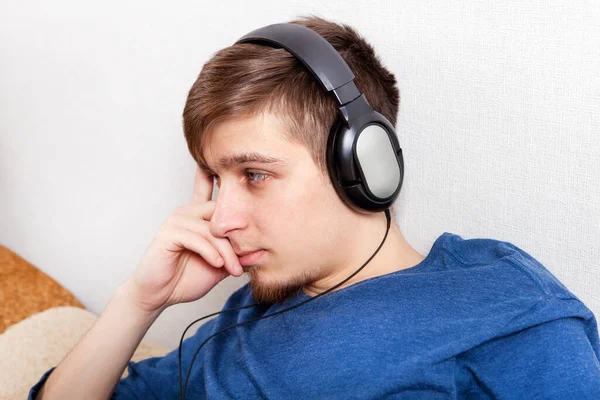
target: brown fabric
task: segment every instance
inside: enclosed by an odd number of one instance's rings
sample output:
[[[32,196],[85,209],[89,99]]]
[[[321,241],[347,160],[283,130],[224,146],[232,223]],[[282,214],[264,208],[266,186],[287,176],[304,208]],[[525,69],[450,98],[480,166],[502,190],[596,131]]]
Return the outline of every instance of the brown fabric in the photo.
[[[0,244],[0,334],[10,326],[19,322],[32,315],[53,307],[66,306],[85,308],[71,293],[50,277],[9,249]]]

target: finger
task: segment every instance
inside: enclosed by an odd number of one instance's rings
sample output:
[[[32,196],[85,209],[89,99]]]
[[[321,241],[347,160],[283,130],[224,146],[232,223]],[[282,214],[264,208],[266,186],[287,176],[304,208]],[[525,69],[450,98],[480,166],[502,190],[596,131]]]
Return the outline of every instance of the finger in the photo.
[[[237,255],[233,249],[229,240],[216,238],[212,236],[207,236],[209,237],[205,237],[209,243],[215,247],[221,256],[225,261],[225,267],[229,273],[234,276],[239,276],[243,274],[243,269],[240,263]]]
[[[237,276],[241,275],[243,271],[237,255],[231,245],[229,240],[215,237],[210,234],[208,226],[206,222],[187,215],[175,214],[169,219],[169,223],[173,226],[178,228],[185,229],[195,232],[203,236],[219,253],[225,261],[225,267],[231,275]]]
[[[170,251],[179,251],[183,249],[187,249],[196,253],[197,254],[208,263],[215,267],[219,268],[223,266],[223,262],[222,258],[215,248],[201,235],[186,229],[170,227],[162,232],[164,238],[167,242],[164,247]]]
[[[196,166],[196,170],[194,180],[192,204],[199,204],[208,201],[212,200],[212,195],[214,183],[212,178],[208,177],[211,175],[208,171],[202,169],[198,166]]]
[[[182,215],[198,219],[199,220],[210,221],[214,212],[216,205],[216,201],[212,200],[201,203],[193,204],[189,204],[183,205],[178,207],[174,210],[173,215]]]

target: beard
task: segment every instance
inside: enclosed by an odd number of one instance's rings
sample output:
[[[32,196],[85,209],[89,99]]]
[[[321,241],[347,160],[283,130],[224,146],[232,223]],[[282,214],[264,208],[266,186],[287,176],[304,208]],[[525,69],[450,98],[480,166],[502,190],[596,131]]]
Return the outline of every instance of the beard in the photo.
[[[305,271],[295,276],[287,278],[284,280],[270,280],[265,276],[269,273],[264,269],[262,265],[255,265],[247,268],[247,273],[250,279],[249,286],[255,302],[261,304],[283,303],[289,297],[295,294],[305,286],[314,281],[316,277]]]

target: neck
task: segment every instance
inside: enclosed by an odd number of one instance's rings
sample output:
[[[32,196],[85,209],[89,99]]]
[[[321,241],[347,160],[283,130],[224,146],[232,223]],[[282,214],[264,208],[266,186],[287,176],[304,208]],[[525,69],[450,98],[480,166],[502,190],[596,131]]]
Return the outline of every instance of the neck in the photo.
[[[387,225],[387,221],[384,213],[380,213],[371,218],[367,219],[361,228],[353,231],[358,233],[355,237],[354,243],[349,243],[344,251],[347,252],[343,260],[323,277],[304,287],[303,292],[311,297],[328,290],[351,275],[370,258],[381,243],[385,235]],[[364,280],[387,274],[414,266],[421,262],[425,257],[410,246],[403,236],[392,215],[391,225],[385,241],[378,252],[362,270],[346,282],[338,287],[334,291],[347,287]]]

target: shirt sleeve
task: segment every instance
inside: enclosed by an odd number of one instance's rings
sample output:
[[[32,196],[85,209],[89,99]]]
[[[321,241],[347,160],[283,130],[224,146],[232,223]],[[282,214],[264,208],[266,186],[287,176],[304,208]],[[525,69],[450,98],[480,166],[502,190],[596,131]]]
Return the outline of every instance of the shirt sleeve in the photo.
[[[133,399],[156,400],[171,398],[179,398],[178,347],[165,356],[148,358],[138,362],[130,361],[127,366],[128,376],[118,382],[112,395],[111,399]],[[214,318],[200,326],[194,335],[184,340],[182,346],[182,359],[181,370],[184,383],[191,359],[196,351],[204,341],[212,332]],[[48,377],[56,367],[51,367],[30,390],[28,400],[34,400]],[[200,359],[202,354],[201,350],[194,363],[194,373],[197,374],[202,365]]]
[[[457,360],[471,377],[471,385],[469,394],[478,398],[519,399],[546,399],[550,398],[563,399],[600,399],[600,367],[599,360],[600,352],[597,327],[594,317],[590,320],[574,317],[568,317],[545,322],[500,338],[493,339],[467,352]]]
[[[112,398],[116,400],[126,399],[155,400],[179,398],[179,384],[178,347],[164,356],[149,358],[138,362],[130,361],[128,365],[128,376],[120,380],[115,389]],[[191,360],[201,344],[212,334],[214,319],[208,321],[201,326],[193,336],[184,340],[181,347],[181,375],[182,387],[185,382]],[[201,357],[203,351],[199,351],[193,366],[196,375],[202,367]],[[189,383],[186,395],[190,393]]]
[[[31,388],[28,396],[28,400],[35,400],[36,397],[44,384],[48,378],[48,377],[56,367],[52,367],[44,373],[38,382]]]

